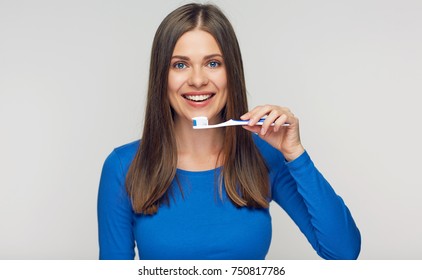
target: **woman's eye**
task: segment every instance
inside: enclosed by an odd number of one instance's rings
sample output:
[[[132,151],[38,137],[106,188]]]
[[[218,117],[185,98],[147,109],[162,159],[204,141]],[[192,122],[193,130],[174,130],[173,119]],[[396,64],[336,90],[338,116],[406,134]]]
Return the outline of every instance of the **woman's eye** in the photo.
[[[217,61],[210,61],[208,64],[209,67],[214,68],[215,68],[221,65],[221,63]]]
[[[187,67],[185,63],[179,62],[176,63],[172,66],[177,69],[183,69]]]

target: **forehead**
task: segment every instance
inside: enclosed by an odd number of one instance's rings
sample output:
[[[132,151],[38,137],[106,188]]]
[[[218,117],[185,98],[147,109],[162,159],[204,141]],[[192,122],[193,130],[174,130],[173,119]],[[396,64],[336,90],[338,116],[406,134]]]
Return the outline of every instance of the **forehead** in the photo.
[[[203,56],[211,54],[220,54],[221,56],[221,51],[219,46],[217,42],[213,36],[209,33],[203,30],[195,29],[196,30],[189,31],[183,34],[178,40],[173,51],[173,55],[180,55],[187,56],[196,55]]]

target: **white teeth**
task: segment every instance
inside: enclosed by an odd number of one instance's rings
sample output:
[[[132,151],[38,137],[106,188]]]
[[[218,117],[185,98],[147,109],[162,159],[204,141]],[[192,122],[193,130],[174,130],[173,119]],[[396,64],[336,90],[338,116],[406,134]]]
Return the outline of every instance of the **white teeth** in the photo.
[[[184,95],[184,96],[186,99],[198,102],[204,101],[208,99],[213,95],[210,94],[208,95]]]

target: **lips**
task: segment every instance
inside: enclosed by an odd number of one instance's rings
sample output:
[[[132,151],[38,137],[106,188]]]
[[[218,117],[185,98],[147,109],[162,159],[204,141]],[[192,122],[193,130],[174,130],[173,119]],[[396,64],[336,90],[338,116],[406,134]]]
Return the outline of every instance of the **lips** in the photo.
[[[182,97],[190,101],[197,102],[203,102],[208,100],[215,96],[215,94],[213,93],[200,93],[196,94],[182,94]]]

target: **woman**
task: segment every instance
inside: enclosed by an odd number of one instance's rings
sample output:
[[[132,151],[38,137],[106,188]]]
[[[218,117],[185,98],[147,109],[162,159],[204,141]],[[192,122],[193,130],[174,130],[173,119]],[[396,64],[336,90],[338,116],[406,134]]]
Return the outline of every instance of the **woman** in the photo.
[[[315,167],[300,141],[298,119],[286,108],[271,105],[259,106],[248,112],[242,60],[237,40],[232,26],[220,10],[212,5],[187,4],[170,13],[163,21],[156,32],[152,49],[146,115],[142,139],[115,149],[105,161],[99,188],[98,205],[100,259],[134,259],[135,243],[141,259],[264,259],[269,249],[271,238],[271,220],[268,207],[271,200],[279,204],[291,217],[320,256],[327,259],[356,259],[360,250],[360,234],[347,207]],[[250,120],[247,126],[197,130],[192,129],[192,117],[206,116],[211,124],[231,119]],[[265,115],[266,119],[262,126],[255,125]]]

